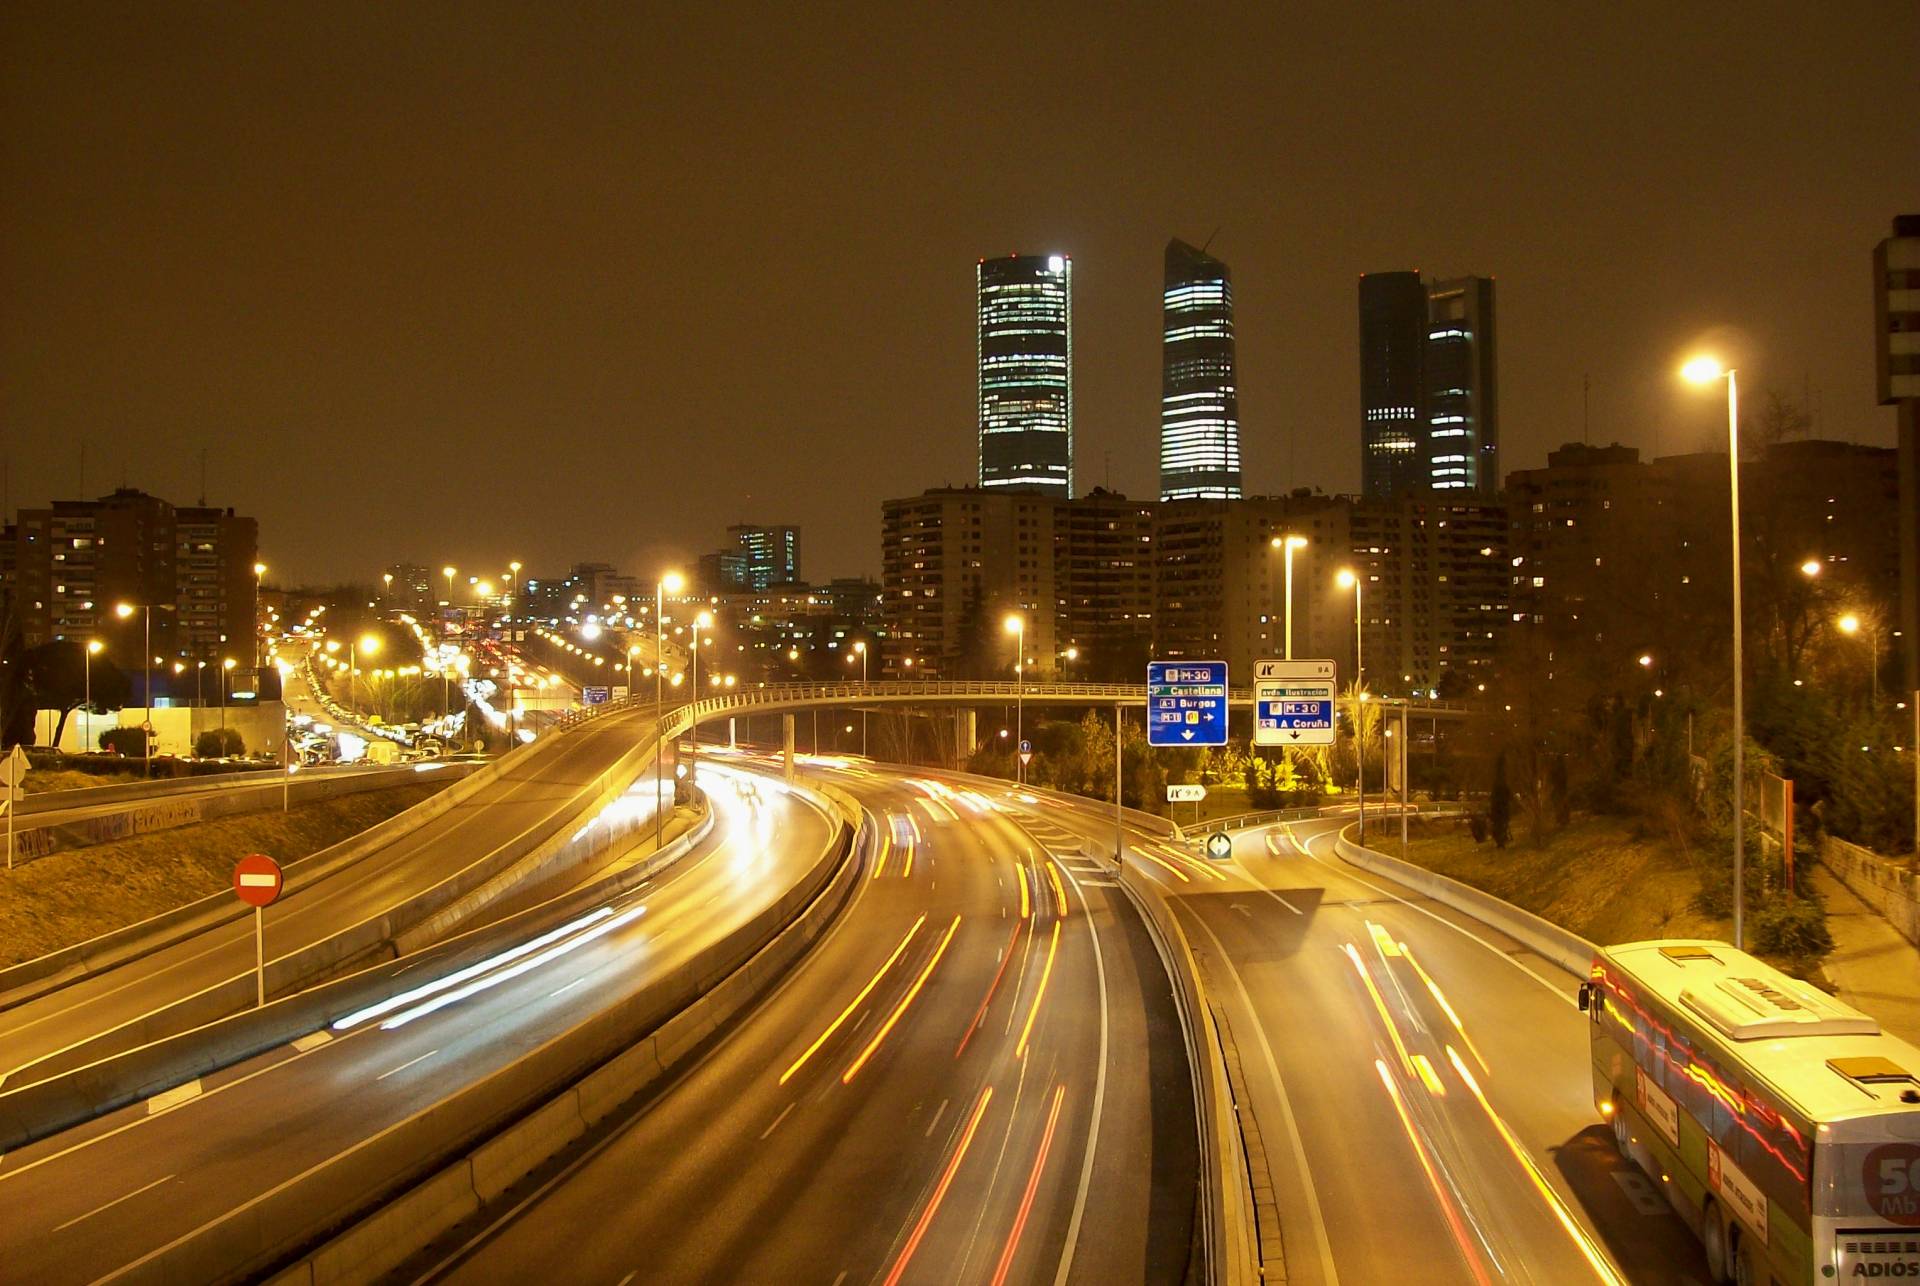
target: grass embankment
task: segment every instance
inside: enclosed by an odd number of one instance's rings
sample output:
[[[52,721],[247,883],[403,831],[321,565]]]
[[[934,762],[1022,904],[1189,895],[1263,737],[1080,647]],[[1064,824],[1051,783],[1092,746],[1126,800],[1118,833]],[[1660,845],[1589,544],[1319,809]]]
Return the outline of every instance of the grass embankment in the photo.
[[[352,795],[298,806],[288,813],[273,811],[240,815],[101,845],[61,851],[0,873],[0,965],[17,963],[141,920],[229,887],[234,863],[249,853],[264,852],[284,864],[336,844],[432,795],[440,786],[421,785]]]
[[[24,777],[21,788],[23,793],[30,794],[80,789],[142,780],[142,774],[136,770],[121,772],[89,772],[70,769],[30,769]]]
[[[1689,855],[1670,839],[1635,833],[1630,822],[1617,818],[1578,817],[1539,848],[1518,837],[1503,850],[1489,842],[1476,844],[1464,820],[1414,824],[1411,860],[1506,900],[1597,943],[1615,943],[1660,938],[1729,938],[1731,922],[1701,913],[1694,904],[1701,889],[1700,872]],[[1398,855],[1397,826],[1374,843],[1390,855]]]

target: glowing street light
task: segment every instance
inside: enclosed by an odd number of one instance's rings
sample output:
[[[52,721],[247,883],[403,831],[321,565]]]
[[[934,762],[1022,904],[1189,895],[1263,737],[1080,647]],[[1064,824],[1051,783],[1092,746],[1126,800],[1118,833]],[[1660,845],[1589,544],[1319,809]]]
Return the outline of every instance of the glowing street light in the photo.
[[[90,690],[90,671],[92,658],[104,651],[105,645],[102,640],[95,638],[87,642],[83,658],[83,679],[84,695],[83,716],[85,721],[83,737],[87,750],[91,751],[94,747],[91,729],[92,708]]]
[[[1290,534],[1283,537],[1276,535],[1270,541],[1272,547],[1282,549],[1284,556],[1284,657],[1289,660],[1293,658],[1292,642],[1293,586],[1293,560],[1295,551],[1308,545],[1307,539],[1298,535]]]
[[[1864,626],[1869,634],[1870,644],[1870,685],[1871,703],[1877,707],[1878,634],[1877,625],[1870,620],[1865,622],[1856,614],[1850,612],[1841,616],[1836,623],[1841,632],[1851,637],[1858,634]]]
[[[665,670],[664,647],[664,597],[667,592],[679,593],[686,582],[679,571],[667,571],[656,584],[656,653],[654,671],[656,682],[655,714],[656,718],[656,796],[655,801],[656,829],[656,852],[663,840],[664,810],[659,801],[663,790],[664,748],[660,741],[664,706],[663,682]]]
[[[1355,690],[1359,695],[1354,708],[1354,719],[1356,762],[1356,784],[1358,800],[1358,834],[1361,845],[1365,843],[1364,741],[1362,713],[1359,702],[1365,701],[1362,635],[1362,610],[1363,588],[1359,577],[1352,569],[1342,568],[1336,573],[1335,582],[1340,589],[1352,589],[1354,598],[1354,633],[1356,664]]]
[[[1693,383],[1708,385],[1725,378],[1727,393],[1732,575],[1732,722],[1733,924],[1735,948],[1744,947],[1744,779],[1744,676],[1740,525],[1739,457],[1737,372],[1712,357],[1703,355],[1690,360],[1680,369],[1683,377]]]
[[[1799,569],[1803,575],[1809,578],[1817,577],[1823,571],[1823,565],[1819,560],[1810,558],[1801,564]]]
[[[1023,726],[1024,679],[1025,662],[1024,629],[1025,625],[1024,616],[1016,613],[1008,615],[1003,622],[1005,632],[1015,634],[1017,639],[1016,678],[1016,741],[1024,743]],[[1016,782],[1024,784],[1024,766],[1015,755]]]

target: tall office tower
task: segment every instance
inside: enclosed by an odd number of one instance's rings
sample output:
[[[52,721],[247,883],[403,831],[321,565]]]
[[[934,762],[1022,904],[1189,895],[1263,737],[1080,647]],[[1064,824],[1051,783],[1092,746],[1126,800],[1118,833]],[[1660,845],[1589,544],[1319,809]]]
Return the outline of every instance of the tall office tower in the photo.
[[[1241,496],[1241,481],[1231,280],[1228,265],[1175,238],[1166,246],[1163,303],[1163,389],[1161,419],[1160,499],[1235,499]]]
[[[1423,355],[1428,341],[1428,295],[1418,271],[1363,274],[1359,281],[1362,491],[1367,498],[1386,498],[1426,485],[1426,431],[1424,409]]]
[[[1426,485],[1438,490],[1467,490],[1491,497],[1499,490],[1494,284],[1491,278],[1466,277],[1431,283],[1428,290],[1426,345],[1423,357],[1426,425]]]
[[[980,261],[977,271],[977,324],[979,483],[984,488],[1030,490],[1064,498],[1072,496],[1072,381],[1071,260],[1063,256],[1016,256]]]
[[[745,556],[745,585],[756,590],[764,590],[774,585],[793,584],[801,581],[800,560],[800,529],[793,525],[738,524],[728,528],[728,535],[733,540],[736,552]]]
[[[1891,236],[1877,244],[1873,257],[1876,343],[1876,393],[1879,404],[1896,406],[1899,463],[1900,513],[1896,539],[1902,570],[1902,588],[1898,620],[1906,691],[1920,691],[1920,213],[1895,217]]]

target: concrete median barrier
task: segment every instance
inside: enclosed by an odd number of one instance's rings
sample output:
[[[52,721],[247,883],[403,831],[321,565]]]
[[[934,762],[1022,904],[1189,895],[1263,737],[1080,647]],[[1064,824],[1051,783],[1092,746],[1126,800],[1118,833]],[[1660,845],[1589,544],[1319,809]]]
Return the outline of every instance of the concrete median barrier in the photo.
[[[12,1149],[325,1029],[336,1019],[386,999],[413,982],[400,982],[401,973],[420,969],[442,975],[478,962],[569,921],[646,880],[699,844],[712,829],[710,809],[697,826],[648,859],[586,886],[403,959],[386,962],[255,1009],[215,1017],[141,1041],[141,1026],[123,1029],[121,1038],[132,1043],[112,1051],[96,1046],[74,1049],[27,1067],[9,1078],[14,1087],[0,1094],[0,1152]],[[192,999],[193,1005],[172,1009],[169,1021],[184,1021],[195,1012],[211,1013],[223,1005],[244,1008],[252,1003],[254,982],[248,974]]]
[[[830,925],[859,883],[861,837],[843,828],[805,878],[753,921],[621,1005],[600,1014],[394,1130],[417,1149],[410,1165],[393,1165],[372,1140],[289,1182],[297,1188],[352,1197],[316,1200],[301,1211],[280,1202],[262,1218],[241,1210],[226,1219],[245,1228],[229,1233],[213,1225],[151,1255],[132,1279],[174,1281],[195,1273],[218,1280],[259,1274],[290,1255],[300,1256],[270,1280],[303,1286],[380,1279],[473,1214],[478,1193],[498,1194],[635,1098],[760,996]]]

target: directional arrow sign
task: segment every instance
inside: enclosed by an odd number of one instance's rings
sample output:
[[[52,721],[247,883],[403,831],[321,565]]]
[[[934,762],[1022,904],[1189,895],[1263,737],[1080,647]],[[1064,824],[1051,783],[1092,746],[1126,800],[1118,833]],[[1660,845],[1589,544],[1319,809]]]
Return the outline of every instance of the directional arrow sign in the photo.
[[[1209,857],[1217,861],[1227,861],[1232,855],[1232,839],[1226,832],[1214,832],[1206,838],[1206,851]]]
[[[1150,746],[1209,746],[1225,744],[1227,739],[1228,669],[1225,661],[1149,662],[1148,672],[1147,717]]]
[[[1255,716],[1254,744],[1266,746],[1307,746],[1332,745],[1335,739],[1335,663],[1330,660],[1262,660],[1255,663]]]

